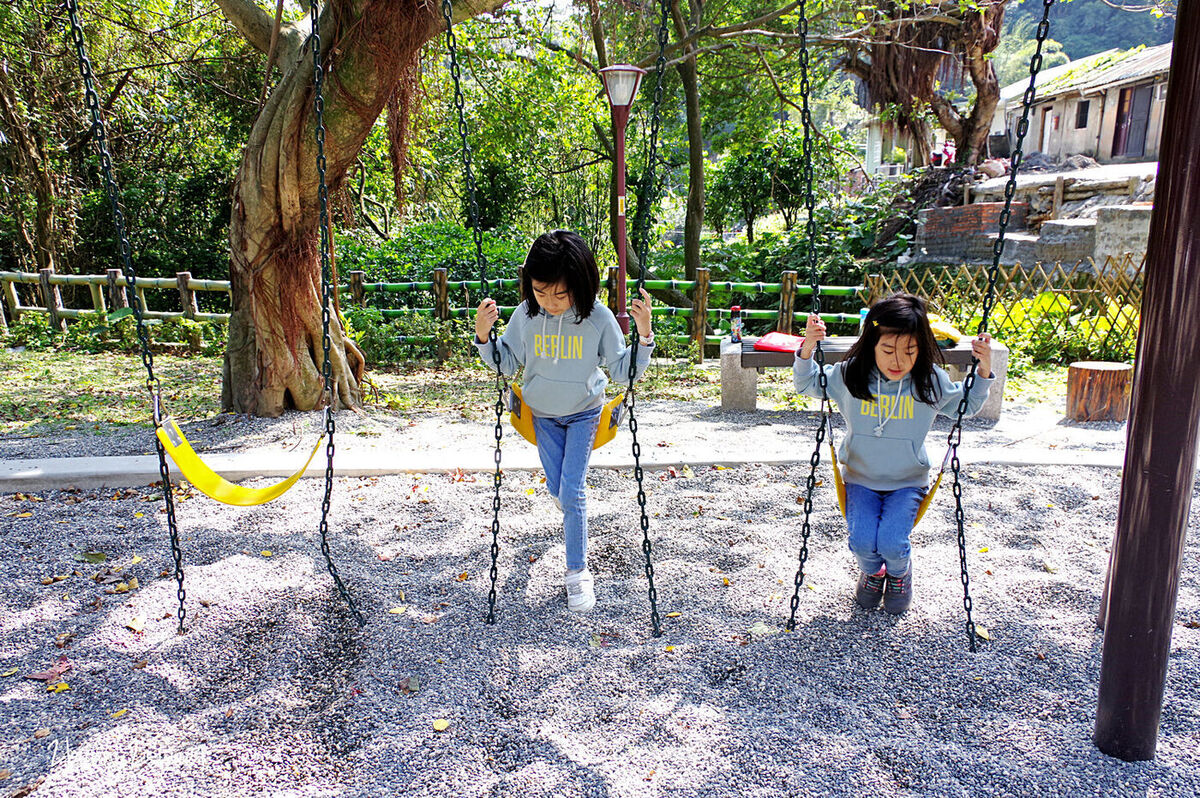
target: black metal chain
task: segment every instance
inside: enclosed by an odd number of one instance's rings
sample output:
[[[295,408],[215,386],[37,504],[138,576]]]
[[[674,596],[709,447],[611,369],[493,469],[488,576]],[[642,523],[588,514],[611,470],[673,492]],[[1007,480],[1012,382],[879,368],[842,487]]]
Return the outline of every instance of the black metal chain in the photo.
[[[322,336],[324,393],[325,405],[326,465],[320,524],[321,549],[329,573],[343,599],[360,626],[366,623],[341,579],[333,562],[328,540],[329,528],[328,519],[331,501],[335,449],[334,440],[335,430],[330,331],[333,302],[332,291],[332,264],[326,171],[323,84],[324,74],[320,33],[320,6],[318,0],[313,0],[310,12],[312,20],[312,44],[314,75],[314,90],[315,136],[317,148],[316,162],[318,174],[319,221],[320,251],[322,275]]]
[[[467,206],[475,243],[476,263],[480,273],[482,296],[487,296],[489,292],[486,258],[483,251],[476,186],[472,164],[472,151],[470,146],[461,83],[460,67],[458,62],[456,37],[453,28],[453,9],[451,0],[443,0],[441,8],[446,25],[446,35],[450,61],[450,71],[454,87],[453,100],[457,116],[457,128],[461,143],[464,174],[468,197]],[[501,359],[497,334],[494,324],[487,335],[496,372],[495,384],[496,389],[494,437],[495,441],[494,459],[492,512],[490,559],[490,583],[486,623],[495,623],[495,607],[497,595],[498,564],[502,476],[501,470],[504,402],[507,386],[501,371]]]
[[[1036,80],[1042,64],[1042,50],[1049,31],[1049,15],[1055,0],[1043,0],[1043,13],[1036,30],[1036,47],[1030,61],[1030,80],[1023,96],[1022,115],[1017,125],[1017,139],[1010,162],[1010,174],[1004,190],[1004,206],[999,217],[997,238],[993,246],[993,259],[988,271],[988,281],[977,335],[987,332],[989,317],[995,301],[995,290],[1007,227],[1010,220],[1011,206],[1017,183],[1017,172],[1023,157],[1022,147],[1029,127],[1029,115],[1036,93]],[[960,481],[960,463],[957,452],[961,437],[963,419],[967,410],[969,396],[976,380],[976,371],[979,361],[973,357],[963,382],[962,396],[957,408],[956,420],[948,435],[947,442],[951,450],[952,490],[955,500],[955,518],[960,559],[961,579],[964,593],[963,604],[966,616],[966,627],[970,652],[977,651],[977,637],[976,626],[972,618],[973,601],[970,595],[966,554],[965,515],[962,502],[962,487]]]
[[[107,197],[118,243],[122,269],[129,289],[133,296],[132,306],[143,364],[147,373],[146,387],[150,396],[153,418],[156,429],[161,426],[163,407],[159,380],[155,377],[148,331],[145,323],[140,295],[137,289],[137,274],[132,264],[130,244],[127,235],[123,211],[120,206],[99,98],[95,88],[94,72],[87,52],[76,0],[64,0],[64,6],[70,21],[72,37],[85,90],[85,99],[92,125],[92,134],[96,144]],[[178,632],[183,634],[186,613],[185,600],[186,596],[180,539],[176,521],[169,467],[163,445],[155,435],[155,445],[158,458],[177,589],[178,608],[177,612]]]
[[[812,314],[819,314],[821,305],[819,277],[815,249],[814,188],[814,170],[812,152],[812,122],[809,100],[811,86],[809,77],[810,55],[807,47],[808,29],[805,1],[799,3],[797,31],[800,44],[799,48],[801,111],[803,136],[802,143],[802,170],[805,192],[805,205],[807,214],[805,259],[809,270],[812,295]],[[790,601],[790,614],[786,627],[788,631],[794,631],[800,591],[805,576],[804,569],[807,560],[814,492],[817,482],[816,476],[827,424],[832,424],[829,419],[830,401],[827,393],[828,379],[824,369],[824,354],[819,340],[813,354],[818,371],[818,380],[821,390],[820,420],[815,439],[815,445],[809,461],[810,471],[807,479],[802,528],[802,539],[797,570],[794,577],[794,591]]]
[[[639,508],[639,522],[643,534],[642,549],[644,557],[644,571],[647,579],[653,637],[662,636],[661,621],[657,603],[657,591],[655,587],[646,493],[644,485],[644,471],[640,463],[641,448],[637,438],[638,423],[635,415],[636,399],[635,385],[639,347],[639,333],[635,324],[630,333],[630,359],[627,377],[628,385],[623,402],[632,439],[631,449],[634,459],[634,473],[637,486],[637,500]],[[655,183],[655,165],[661,117],[661,106],[664,93],[664,79],[666,64],[665,50],[669,41],[669,0],[662,0],[660,22],[656,35],[658,47],[655,70],[655,88],[652,106],[647,169],[642,185],[642,191],[652,191]],[[639,273],[634,295],[638,297],[645,285],[651,211],[649,202],[639,202],[643,209],[634,223],[634,242],[639,264]]]

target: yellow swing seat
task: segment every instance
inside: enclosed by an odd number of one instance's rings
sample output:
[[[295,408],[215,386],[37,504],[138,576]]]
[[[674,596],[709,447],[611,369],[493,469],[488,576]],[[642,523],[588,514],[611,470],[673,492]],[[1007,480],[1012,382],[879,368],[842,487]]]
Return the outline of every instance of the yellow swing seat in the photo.
[[[276,499],[292,487],[307,470],[325,438],[322,434],[302,467],[286,479],[273,485],[262,488],[246,488],[227,481],[202,461],[173,419],[166,417],[156,431],[157,437],[182,474],[197,490],[215,501],[234,506],[251,506],[260,505]]]
[[[529,407],[524,401],[519,386],[510,385],[508,398],[510,422],[515,430],[528,442],[536,445],[536,434],[533,422],[533,415]],[[603,405],[593,445],[594,450],[613,440],[620,424],[624,394],[620,394]]]
[[[839,509],[844,518],[846,515],[846,489],[844,479],[832,439],[830,439],[829,444],[834,479]],[[920,503],[913,525],[914,529],[925,514],[932,502],[940,485],[952,451],[948,449],[937,476]]]

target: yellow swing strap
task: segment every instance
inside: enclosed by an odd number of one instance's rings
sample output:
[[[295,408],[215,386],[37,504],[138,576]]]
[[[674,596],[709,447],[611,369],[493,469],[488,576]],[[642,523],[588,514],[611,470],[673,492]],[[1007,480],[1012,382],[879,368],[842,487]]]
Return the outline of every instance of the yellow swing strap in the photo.
[[[519,387],[511,384],[509,399],[510,423],[519,434],[530,443],[536,445],[536,434],[534,429],[532,412],[524,401]],[[620,422],[624,394],[620,394],[605,403],[601,411],[598,427],[592,449],[597,449],[615,438]]]
[[[829,425],[829,445],[836,492],[840,512],[845,518],[846,512],[846,491],[844,478],[840,467],[832,437],[832,424],[827,414],[826,418]],[[952,449],[947,449],[937,476],[933,483],[921,501],[913,524],[914,528],[921,520],[930,506],[939,488],[952,453]]]
[[[167,417],[156,430],[156,435],[184,477],[199,491],[213,500],[229,505],[242,506],[260,505],[276,499],[292,487],[306,471],[326,437],[322,434],[302,467],[283,481],[267,487],[254,489],[242,487],[227,481],[202,461],[173,419]]]

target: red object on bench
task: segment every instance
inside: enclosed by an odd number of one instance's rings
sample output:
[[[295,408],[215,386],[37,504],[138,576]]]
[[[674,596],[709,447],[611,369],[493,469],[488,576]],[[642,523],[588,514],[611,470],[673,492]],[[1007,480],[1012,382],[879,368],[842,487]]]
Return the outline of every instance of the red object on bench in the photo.
[[[754,344],[754,349],[760,351],[787,352],[795,352],[803,343],[804,337],[775,332],[771,332],[756,340]]]

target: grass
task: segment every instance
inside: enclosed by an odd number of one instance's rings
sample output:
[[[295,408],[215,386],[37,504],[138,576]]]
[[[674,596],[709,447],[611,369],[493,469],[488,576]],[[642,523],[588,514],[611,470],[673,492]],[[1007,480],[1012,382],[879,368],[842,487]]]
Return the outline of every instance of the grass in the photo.
[[[22,351],[0,350],[0,433],[36,437],[60,430],[89,428],[98,432],[149,423],[151,412],[144,368],[138,356],[115,353],[82,353],[70,351]],[[220,412],[221,357],[155,355],[154,366],[168,410],[183,418],[207,417]]]
[[[36,437],[66,430],[89,429],[98,433],[149,422],[150,408],[145,384],[146,374],[138,356],[114,353],[86,354],[64,350],[17,352],[0,349],[0,434]],[[368,372],[367,405],[404,412],[455,412],[472,419],[490,418],[496,397],[494,378],[479,360],[465,358],[440,367],[423,362]],[[221,357],[156,355],[154,363],[170,412],[187,419],[212,417],[220,412]],[[709,360],[700,366],[684,361],[654,363],[638,386],[639,397],[716,403],[720,401],[719,361]],[[1065,396],[1066,368],[1058,365],[1039,365],[1028,368],[1022,376],[1008,378],[1005,399],[1027,405],[1062,402]],[[816,401],[795,394],[788,368],[766,369],[759,379],[759,396],[778,409],[816,409]]]

